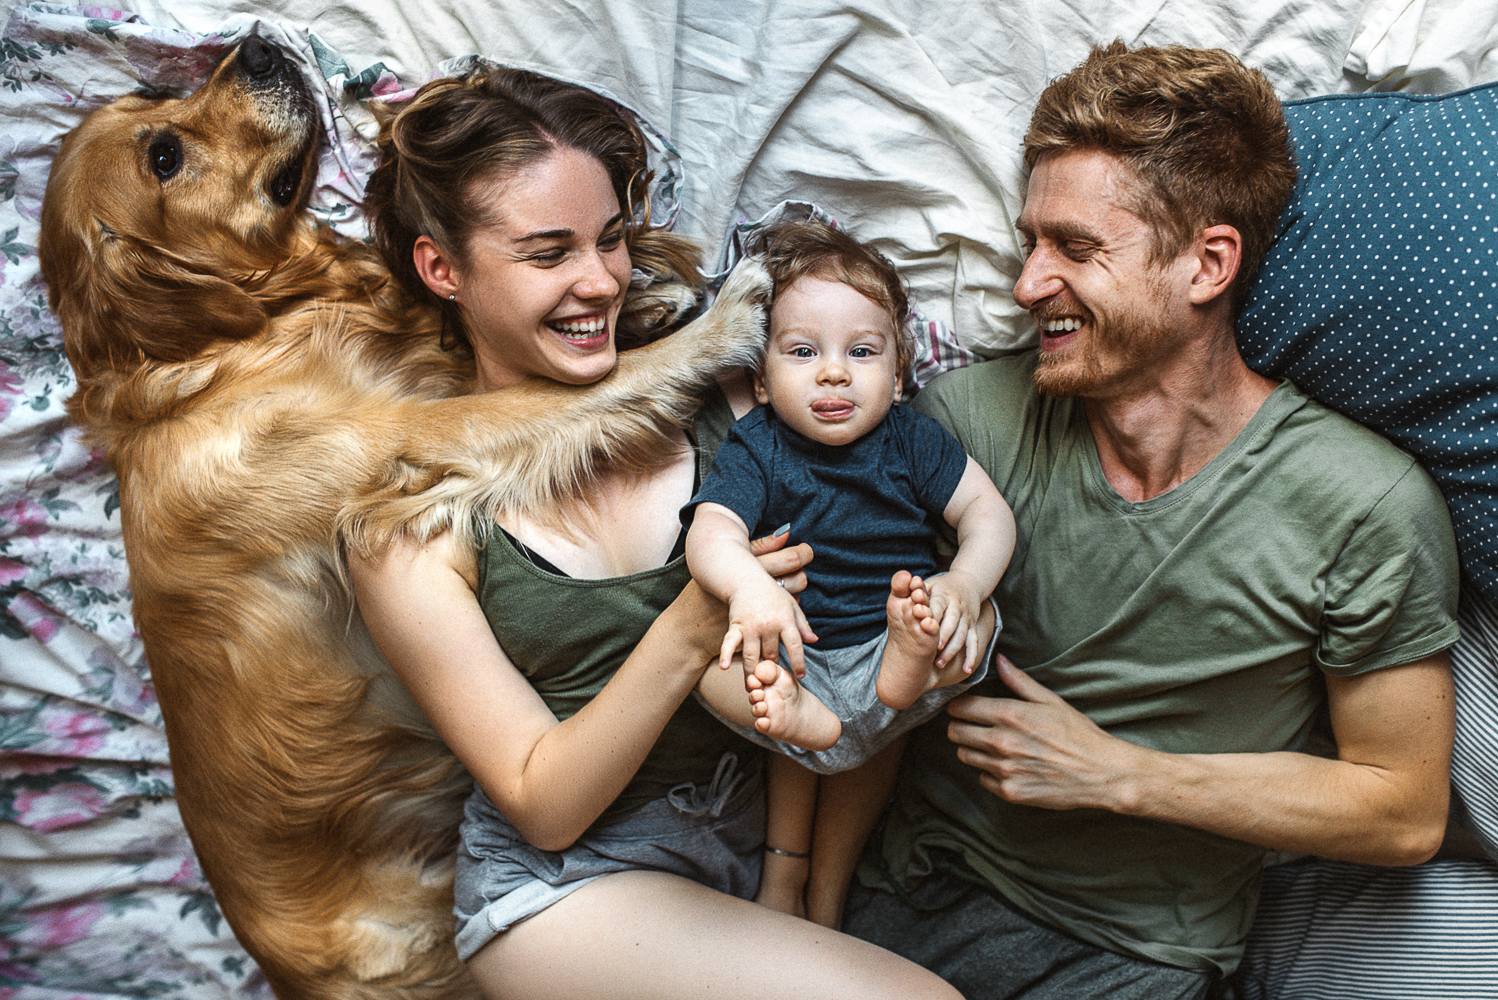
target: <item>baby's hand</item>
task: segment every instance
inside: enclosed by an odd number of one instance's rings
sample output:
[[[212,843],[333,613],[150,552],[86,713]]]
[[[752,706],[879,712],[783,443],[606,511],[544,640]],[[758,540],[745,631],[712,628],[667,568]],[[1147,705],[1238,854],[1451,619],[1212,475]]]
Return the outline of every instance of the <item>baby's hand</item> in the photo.
[[[745,584],[729,600],[730,625],[722,643],[719,666],[724,669],[730,665],[735,651],[742,645],[746,679],[761,661],[778,663],[780,644],[786,647],[791,669],[798,679],[805,674],[803,641],[815,641],[816,637],[794,597],[767,575],[761,581]]]
[[[937,637],[940,650],[936,659],[937,669],[944,667],[961,651],[964,657],[963,666],[964,673],[972,673],[978,662],[979,652],[977,648],[978,632],[977,627],[983,598],[966,578],[954,571],[925,581],[932,616],[938,623]]]

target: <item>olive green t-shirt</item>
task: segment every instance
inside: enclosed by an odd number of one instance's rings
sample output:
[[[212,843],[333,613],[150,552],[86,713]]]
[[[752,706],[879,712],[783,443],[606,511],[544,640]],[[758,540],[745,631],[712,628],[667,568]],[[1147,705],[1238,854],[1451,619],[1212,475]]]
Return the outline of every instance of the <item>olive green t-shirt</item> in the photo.
[[[580,579],[550,573],[531,562],[499,531],[492,531],[478,553],[479,601],[501,646],[559,720],[574,715],[604,687],[656,619],[691,580],[683,555],[660,567],[618,578]],[[730,750],[757,766],[761,751],[709,715],[694,698],[688,698],[670,719],[634,777],[596,823],[601,826],[616,822],[681,783],[711,784],[721,755]],[[698,453],[698,479],[705,475],[734,418],[726,400],[715,390],[694,422]]]
[[[1350,675],[1407,663],[1440,651],[1456,641],[1457,556],[1446,507],[1434,484],[1407,453],[1282,382],[1235,440],[1189,481],[1142,504],[1126,501],[1105,481],[1081,401],[1044,398],[1032,387],[1033,354],[992,361],[942,376],[914,404],[946,425],[990,476],[1016,512],[1020,542],[996,594],[1004,624],[998,650],[1114,735],[1167,753],[1301,750],[1325,693],[1320,674]],[[872,851],[860,872],[866,884],[906,889],[937,867],[990,886],[1032,917],[1102,947],[1183,968],[1230,971],[1237,963],[1256,903],[1263,849],[1185,827],[1093,810],[1057,811],[1006,803],[980,786],[978,770],[960,764],[940,718],[914,736],[876,862]],[[975,693],[1006,696],[1002,683],[990,677]]]

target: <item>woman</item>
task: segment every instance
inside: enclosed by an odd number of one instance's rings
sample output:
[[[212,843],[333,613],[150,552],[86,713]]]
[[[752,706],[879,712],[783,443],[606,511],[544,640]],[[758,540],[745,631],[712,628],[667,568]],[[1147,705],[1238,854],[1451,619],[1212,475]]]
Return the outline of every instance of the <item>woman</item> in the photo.
[[[881,949],[745,901],[757,881],[763,818],[758,755],[686,698],[717,651],[727,623],[724,608],[691,583],[680,552],[678,515],[731,419],[753,403],[742,382],[707,405],[679,451],[646,475],[602,469],[581,500],[561,510],[528,511],[502,521],[476,553],[442,536],[425,545],[399,543],[378,558],[350,564],[364,618],[388,659],[477,783],[464,822],[457,883],[460,950],[488,997],[670,996],[957,997],[940,979]],[[581,385],[601,379],[615,364],[615,327],[634,259],[651,262],[682,252],[675,238],[631,224],[645,187],[645,159],[639,131],[609,103],[586,90],[522,72],[501,70],[429,84],[382,129],[382,165],[371,182],[369,204],[377,242],[396,275],[414,292],[442,302],[453,339],[474,353],[479,393],[538,376]],[[797,589],[810,552],[761,545],[767,570]]]

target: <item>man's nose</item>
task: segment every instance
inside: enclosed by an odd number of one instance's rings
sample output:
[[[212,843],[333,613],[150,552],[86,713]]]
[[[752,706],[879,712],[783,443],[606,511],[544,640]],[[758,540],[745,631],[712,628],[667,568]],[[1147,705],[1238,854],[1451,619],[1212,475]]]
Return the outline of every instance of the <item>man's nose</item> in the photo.
[[[1017,305],[1026,310],[1033,310],[1038,304],[1061,290],[1061,282],[1055,271],[1052,253],[1041,248],[1032,251],[1027,258],[1022,272],[1013,289],[1013,297]]]

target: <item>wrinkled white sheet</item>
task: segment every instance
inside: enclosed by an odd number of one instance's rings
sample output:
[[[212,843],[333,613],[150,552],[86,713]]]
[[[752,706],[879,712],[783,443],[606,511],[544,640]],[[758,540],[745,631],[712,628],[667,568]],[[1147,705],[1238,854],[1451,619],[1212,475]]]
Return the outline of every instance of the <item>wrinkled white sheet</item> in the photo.
[[[735,218],[754,218],[786,198],[816,202],[899,262],[922,309],[979,350],[1016,346],[1030,338],[1030,326],[1008,297],[1021,257],[1012,225],[1023,195],[1019,150],[1030,107],[1048,80],[1072,67],[1097,41],[1222,46],[1266,71],[1283,99],[1375,88],[1440,93],[1498,79],[1498,0],[1145,0],[1127,4],[1104,0],[634,0],[547,0],[473,5],[387,0],[206,4],[151,0],[137,6],[150,23],[208,31],[230,11],[260,13],[307,25],[358,69],[381,60],[404,81],[420,81],[443,59],[471,52],[606,88],[667,130],[689,170],[681,228],[715,247]]]

